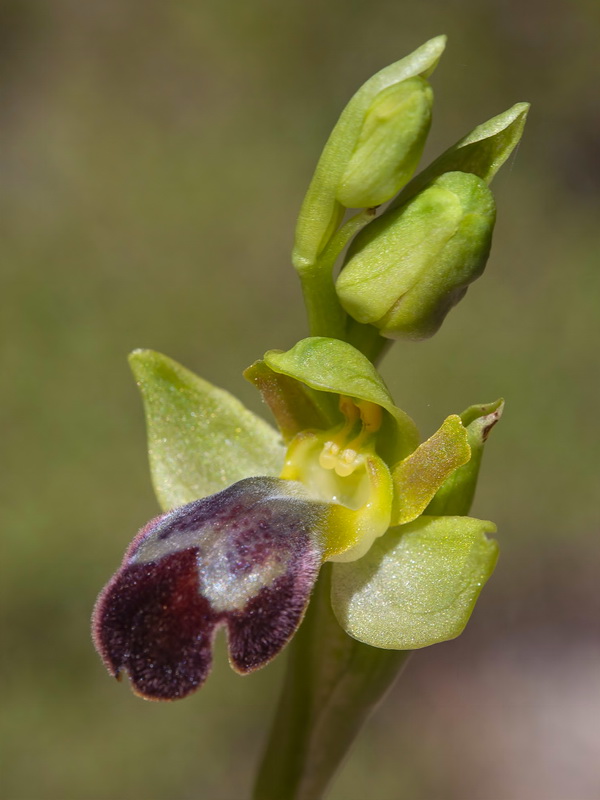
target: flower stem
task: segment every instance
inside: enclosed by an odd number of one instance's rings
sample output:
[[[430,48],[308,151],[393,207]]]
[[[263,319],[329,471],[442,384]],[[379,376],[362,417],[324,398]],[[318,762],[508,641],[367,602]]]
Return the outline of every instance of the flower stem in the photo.
[[[324,565],[305,619],[291,645],[286,677],[275,719],[254,790],[253,800],[320,800],[359,730],[399,673],[409,655],[408,651],[382,650],[365,645],[349,637],[338,624],[331,609],[330,596],[331,564]]]
[[[310,335],[344,339],[347,320],[347,315],[340,303],[335,290],[333,271],[336,261],[350,240],[355,235],[375,217],[376,209],[364,209],[346,222],[332,237],[315,263],[296,267],[300,277],[309,324]]]

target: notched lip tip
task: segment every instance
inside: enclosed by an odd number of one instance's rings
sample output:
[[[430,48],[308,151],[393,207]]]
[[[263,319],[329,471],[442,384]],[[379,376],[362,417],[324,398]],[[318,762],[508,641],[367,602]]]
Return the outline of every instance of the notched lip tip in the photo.
[[[181,699],[184,699],[195,692],[200,688],[202,684],[189,690],[185,693],[172,696],[154,695],[143,691],[132,679],[126,666],[120,666],[112,673],[117,682],[122,683],[125,676],[126,677],[132,694],[136,697],[149,702],[163,703],[168,702],[174,702]]]
[[[161,696],[145,693],[137,687],[130,681],[130,687],[133,694],[137,697],[148,702],[161,703],[173,703],[179,700],[185,699],[196,692],[202,685],[197,686],[182,694],[178,694],[173,696]]]

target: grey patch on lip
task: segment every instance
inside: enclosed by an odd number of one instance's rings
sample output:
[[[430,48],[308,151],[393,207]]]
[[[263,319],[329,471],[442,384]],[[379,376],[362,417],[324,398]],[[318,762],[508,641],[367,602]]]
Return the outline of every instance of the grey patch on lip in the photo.
[[[168,555],[190,549],[196,549],[199,593],[207,599],[215,612],[242,611],[253,597],[283,576],[306,549],[318,548],[315,533],[327,505],[309,499],[299,484],[274,478],[248,478],[213,496],[199,500],[167,513],[142,537],[129,559],[130,565],[157,562]]]
[[[174,700],[190,694],[203,684],[211,670],[213,637],[218,628],[226,627],[231,666],[243,675],[265,665],[280,652],[300,625],[321,566],[323,548],[320,530],[329,506],[311,499],[300,484],[273,478],[248,478],[217,494],[182,507],[151,521],[134,539],[121,566],[98,597],[93,616],[93,641],[109,671],[115,678],[127,672],[134,692],[152,700]]]

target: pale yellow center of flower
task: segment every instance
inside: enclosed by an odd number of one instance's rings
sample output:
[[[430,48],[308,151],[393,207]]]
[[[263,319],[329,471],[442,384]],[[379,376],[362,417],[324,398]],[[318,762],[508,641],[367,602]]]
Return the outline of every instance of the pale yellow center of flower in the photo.
[[[375,457],[375,434],[381,426],[382,412],[380,406],[364,401],[358,401],[342,396],[340,400],[340,409],[345,419],[341,425],[329,431],[305,431],[297,435],[289,446],[283,471],[280,476],[284,479],[299,481],[315,496],[328,502],[338,503],[352,509],[357,509],[369,504],[373,488],[373,480],[367,462]]]
[[[346,419],[342,428],[334,433],[332,437],[325,442],[319,456],[319,464],[323,469],[332,470],[340,477],[347,477],[353,474],[356,469],[364,464],[364,450],[372,436],[380,427],[382,419],[381,407],[366,401],[354,401],[349,398],[341,396],[340,401],[340,408]]]

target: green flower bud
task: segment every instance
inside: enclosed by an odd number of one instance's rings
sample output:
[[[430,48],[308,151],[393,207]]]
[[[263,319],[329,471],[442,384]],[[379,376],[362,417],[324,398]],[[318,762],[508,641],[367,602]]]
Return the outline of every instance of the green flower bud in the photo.
[[[314,264],[342,220],[345,208],[369,208],[389,201],[410,178],[416,168],[429,128],[431,116],[432,90],[425,79],[433,72],[445,47],[445,36],[439,36],[427,42],[407,57],[383,69],[367,81],[352,98],[342,113],[325,146],[303,203],[297,224],[293,256],[294,265],[300,272]]]
[[[449,172],[437,178],[402,207],[390,210],[367,226],[354,240],[336,285],[337,294],[344,309],[357,321],[374,325],[382,335],[391,338],[424,339],[437,331],[450,308],[463,297],[469,284],[482,274],[488,257],[495,218],[495,206],[493,197],[484,180],[471,173]]]
[[[412,175],[421,156],[430,125],[433,93],[428,81],[419,76],[388,87],[377,96],[366,113],[358,140],[337,190],[337,199],[345,208],[362,208],[375,207],[388,201],[405,185]]]

